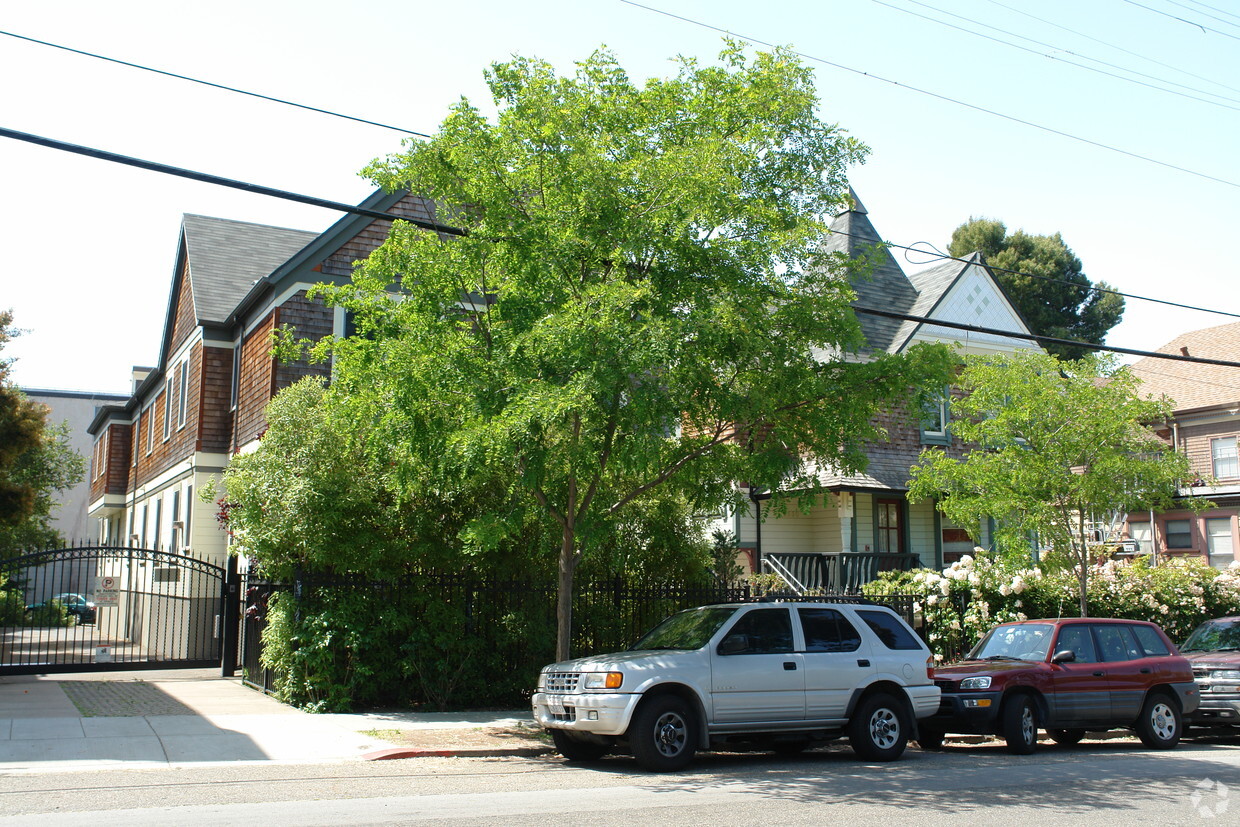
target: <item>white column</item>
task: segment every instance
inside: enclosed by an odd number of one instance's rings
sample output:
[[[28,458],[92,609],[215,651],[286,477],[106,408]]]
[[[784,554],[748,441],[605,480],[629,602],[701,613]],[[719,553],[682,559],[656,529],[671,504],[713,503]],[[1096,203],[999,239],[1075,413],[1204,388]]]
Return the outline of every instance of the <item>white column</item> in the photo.
[[[854,495],[849,492],[841,492],[833,495],[836,501],[837,512],[840,526],[840,549],[844,552],[851,552],[852,524],[854,513]]]

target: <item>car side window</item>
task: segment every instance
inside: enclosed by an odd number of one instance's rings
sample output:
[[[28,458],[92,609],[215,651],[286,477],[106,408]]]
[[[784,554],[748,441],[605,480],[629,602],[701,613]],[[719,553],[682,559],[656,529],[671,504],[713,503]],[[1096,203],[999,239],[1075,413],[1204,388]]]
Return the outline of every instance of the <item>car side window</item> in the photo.
[[[913,633],[893,615],[883,611],[871,610],[858,610],[857,614],[867,625],[888,649],[897,650],[919,650],[923,647]]]
[[[836,610],[828,608],[800,608],[798,614],[802,625],[807,652],[854,652],[861,646],[861,637],[857,630],[842,613]]]
[[[1129,632],[1129,626],[1118,624],[1099,624],[1093,627],[1099,643],[1103,661],[1116,662],[1137,659],[1142,656],[1135,640]]]
[[[788,653],[793,652],[793,638],[789,610],[785,608],[755,609],[745,614],[732,626],[718,646],[718,651],[720,655]]]
[[[1147,626],[1135,625],[1130,628],[1146,656],[1169,656],[1170,652],[1167,646],[1155,630]]]
[[[1098,660],[1092,636],[1089,627],[1084,625],[1070,625],[1062,628],[1054,648],[1055,653],[1066,650],[1071,650],[1075,656],[1075,663],[1092,663]]]

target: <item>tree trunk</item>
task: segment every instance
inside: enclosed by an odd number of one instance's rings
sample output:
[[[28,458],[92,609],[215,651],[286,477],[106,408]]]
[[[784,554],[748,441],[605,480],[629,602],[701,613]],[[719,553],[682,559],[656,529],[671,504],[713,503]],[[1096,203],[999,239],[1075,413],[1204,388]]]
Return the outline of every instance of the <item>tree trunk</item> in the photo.
[[[563,661],[571,658],[572,609],[573,586],[576,561],[574,551],[574,530],[566,525],[563,530],[558,568],[556,661]]]
[[[1079,577],[1079,608],[1081,617],[1088,617],[1088,602],[1087,593],[1088,571],[1088,565],[1082,564],[1080,568]],[[1088,553],[1084,557],[1088,559]]]

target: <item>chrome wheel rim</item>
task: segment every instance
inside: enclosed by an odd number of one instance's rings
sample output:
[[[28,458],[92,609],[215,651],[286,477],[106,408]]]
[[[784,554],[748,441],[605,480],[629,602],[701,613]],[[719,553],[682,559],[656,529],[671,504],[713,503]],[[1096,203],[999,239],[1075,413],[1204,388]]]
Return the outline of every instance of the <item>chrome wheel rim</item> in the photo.
[[[869,731],[871,739],[874,745],[882,749],[889,749],[897,744],[900,732],[899,719],[892,709],[882,708],[875,711],[872,715],[869,722]]]
[[[687,743],[688,729],[685,719],[679,714],[675,712],[666,712],[656,720],[654,728],[654,743],[658,752],[665,757],[675,757],[682,753]]]
[[[1032,708],[1027,705],[1022,709],[1021,720],[1021,734],[1025,743],[1036,743],[1036,726]]]
[[[1150,720],[1151,728],[1160,741],[1169,741],[1176,735],[1176,722],[1173,710],[1165,702],[1159,702],[1152,707]]]

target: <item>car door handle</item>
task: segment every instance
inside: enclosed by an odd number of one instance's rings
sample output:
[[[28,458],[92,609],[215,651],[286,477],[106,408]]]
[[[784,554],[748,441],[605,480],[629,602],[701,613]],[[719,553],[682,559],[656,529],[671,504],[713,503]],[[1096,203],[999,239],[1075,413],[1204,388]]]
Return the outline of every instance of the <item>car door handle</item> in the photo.
[[[867,659],[858,659],[857,664],[860,667],[869,667],[871,662]]]
[[[796,662],[784,662],[783,667],[785,671],[794,671],[798,668]]]
[[[1151,673],[1151,669],[1147,668],[1142,668],[1138,671],[1142,674],[1149,674]]]
[[[1097,677],[1105,676],[1106,673],[1101,671],[1092,672],[1093,676],[1099,676]]]

